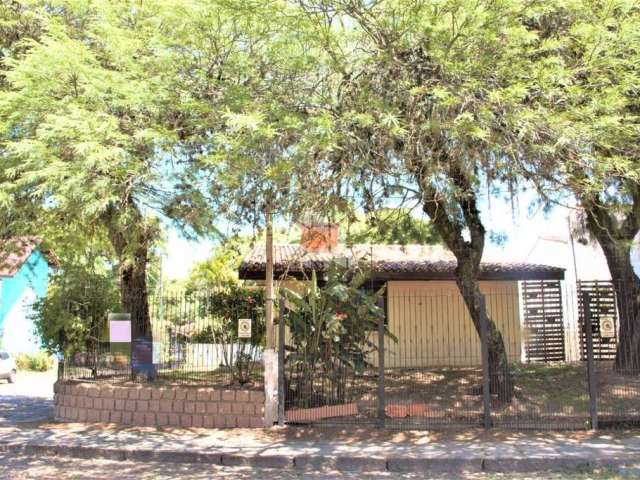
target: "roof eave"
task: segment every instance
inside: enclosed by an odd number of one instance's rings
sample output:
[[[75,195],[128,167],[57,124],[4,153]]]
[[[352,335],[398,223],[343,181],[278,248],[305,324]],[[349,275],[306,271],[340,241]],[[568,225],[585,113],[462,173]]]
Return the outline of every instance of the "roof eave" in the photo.
[[[481,281],[515,281],[538,280],[564,280],[564,270],[551,270],[543,271],[483,272],[478,279]],[[449,272],[373,272],[370,277],[372,280],[385,281],[414,281],[455,280],[455,275]],[[286,272],[276,268],[274,271],[274,278],[277,279],[289,278],[301,280],[310,278],[310,273],[298,271],[292,271]],[[239,268],[239,279],[244,280],[265,280],[265,272],[261,271]]]

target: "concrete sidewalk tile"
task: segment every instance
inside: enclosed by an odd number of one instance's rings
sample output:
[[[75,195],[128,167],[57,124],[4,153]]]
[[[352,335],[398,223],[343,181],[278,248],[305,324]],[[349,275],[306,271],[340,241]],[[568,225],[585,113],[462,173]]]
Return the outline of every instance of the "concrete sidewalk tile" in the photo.
[[[293,460],[295,470],[310,471],[336,470],[336,463],[335,458],[323,455],[296,455]]]
[[[228,454],[222,454],[221,465],[230,466],[249,466],[257,468],[263,468],[286,469],[293,468],[294,464],[293,457],[282,455],[254,455]]]
[[[554,471],[577,470],[587,469],[593,466],[587,458],[565,458],[558,456],[554,457],[504,458],[485,458],[483,462],[483,471],[491,473],[529,473],[545,471],[550,472]]]
[[[387,459],[387,468],[389,472],[408,473],[463,473],[478,473],[482,471],[483,460],[480,458],[471,459],[457,458],[424,458],[392,457]]]
[[[335,460],[335,466],[336,470],[348,472],[380,472],[387,470],[386,458],[363,457],[357,456],[338,456]]]
[[[67,456],[84,459],[93,459],[98,458],[107,460],[124,461],[126,458],[126,453],[124,449],[95,447],[75,446],[64,447],[60,446],[58,449],[58,455]]]
[[[202,463],[214,465],[221,465],[221,454],[216,452],[208,452],[181,450],[127,450],[126,455],[127,460],[144,462],[151,461],[174,463]]]
[[[30,455],[49,455],[53,456],[58,455],[59,449],[65,447],[59,447],[56,445],[41,445],[33,443],[12,443],[8,445],[8,450],[9,452],[25,454]]]

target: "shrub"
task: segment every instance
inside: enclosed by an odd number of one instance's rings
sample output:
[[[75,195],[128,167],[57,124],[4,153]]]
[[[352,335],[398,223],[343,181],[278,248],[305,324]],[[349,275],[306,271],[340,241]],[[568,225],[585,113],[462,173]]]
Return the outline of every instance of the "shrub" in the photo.
[[[319,287],[315,272],[313,273],[310,288],[302,294],[285,289],[288,310],[284,319],[289,330],[286,361],[288,365],[285,381],[297,406],[308,407],[344,403],[350,400],[348,386],[355,376],[372,367],[368,359],[377,349],[377,340],[371,335],[377,333],[380,321],[384,321],[384,310],[378,305],[384,293],[384,287],[376,292],[367,291],[364,287],[368,274],[364,267],[357,265],[350,267],[332,264],[328,270],[324,284]],[[395,342],[395,337],[385,328],[385,335]]]
[[[65,269],[53,277],[46,296],[34,302],[32,319],[43,349],[50,353],[59,353],[68,354],[75,351],[91,350],[96,341],[100,340],[105,330],[107,314],[111,311],[117,311],[120,303],[118,293],[108,273],[103,274],[93,273],[76,267]]]
[[[244,385],[250,381],[255,364],[253,360],[265,343],[266,329],[264,311],[264,293],[263,289],[230,285],[210,292],[199,302],[200,318],[206,319],[208,324],[189,338],[190,343],[201,343],[218,344],[222,351],[222,362],[237,382]],[[238,318],[252,318],[252,327],[251,338],[244,340],[238,338]]]
[[[39,352],[33,354],[23,353],[17,354],[15,358],[16,365],[18,370],[25,370],[42,372],[47,371],[53,367],[54,363],[53,357],[43,352]]]

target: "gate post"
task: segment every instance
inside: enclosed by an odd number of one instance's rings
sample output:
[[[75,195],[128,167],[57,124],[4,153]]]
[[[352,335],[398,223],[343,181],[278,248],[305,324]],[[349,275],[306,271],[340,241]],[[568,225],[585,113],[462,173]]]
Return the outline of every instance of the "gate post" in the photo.
[[[591,428],[594,430],[598,430],[597,395],[594,359],[593,336],[592,324],[589,292],[583,292],[583,301],[585,317],[584,323],[587,355],[587,375],[589,396],[590,402],[589,406],[591,422]]]
[[[278,426],[284,426],[285,422],[285,380],[284,375],[285,371],[284,367],[285,357],[285,303],[284,299],[281,295],[279,300],[278,331]]]
[[[485,298],[482,293],[480,296],[480,308],[481,316],[480,320],[481,334],[481,348],[482,370],[482,376],[483,382],[482,386],[483,398],[483,424],[485,429],[489,429],[491,426],[491,403],[490,380],[489,358],[488,339],[488,330]]]
[[[378,324],[378,422],[381,427],[385,425],[385,412],[386,408],[385,389],[385,374],[384,370],[385,364],[384,358],[385,354],[384,340],[385,332],[385,326],[384,324],[386,316],[385,312],[385,316],[380,318]],[[386,312],[386,305],[385,310]]]

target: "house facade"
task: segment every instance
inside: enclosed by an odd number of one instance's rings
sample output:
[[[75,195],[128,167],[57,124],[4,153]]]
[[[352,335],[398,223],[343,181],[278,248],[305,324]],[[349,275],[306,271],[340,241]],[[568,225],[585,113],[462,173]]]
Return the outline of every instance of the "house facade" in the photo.
[[[50,268],[48,260],[38,247],[38,240],[31,238],[15,238],[3,243],[0,252],[0,348],[14,353],[33,353],[40,349],[39,343],[34,336],[34,325],[31,318],[33,302],[46,295]]]
[[[385,339],[385,366],[389,368],[413,368],[437,366],[461,367],[481,364],[481,351],[479,337],[455,281],[456,260],[452,253],[439,245],[345,245],[337,243],[337,234],[320,232],[303,232],[301,245],[274,245],[274,278],[286,287],[296,281],[296,287],[300,289],[315,270],[320,275],[332,261],[347,264],[364,263],[369,273],[370,287],[376,289],[385,284],[384,305],[388,329],[392,335]],[[481,264],[480,287],[485,296],[488,314],[501,332],[509,361],[520,361],[524,355],[524,343],[527,337],[524,327],[520,284],[524,281],[550,282],[557,283],[564,279],[564,269],[548,265],[506,261],[499,259],[484,258]],[[257,246],[242,262],[238,273],[241,279],[263,281],[265,277],[266,260],[264,246]],[[325,237],[328,241],[318,241],[318,237]],[[314,235],[314,242],[309,241],[309,235]],[[372,362],[378,363],[374,353]]]

